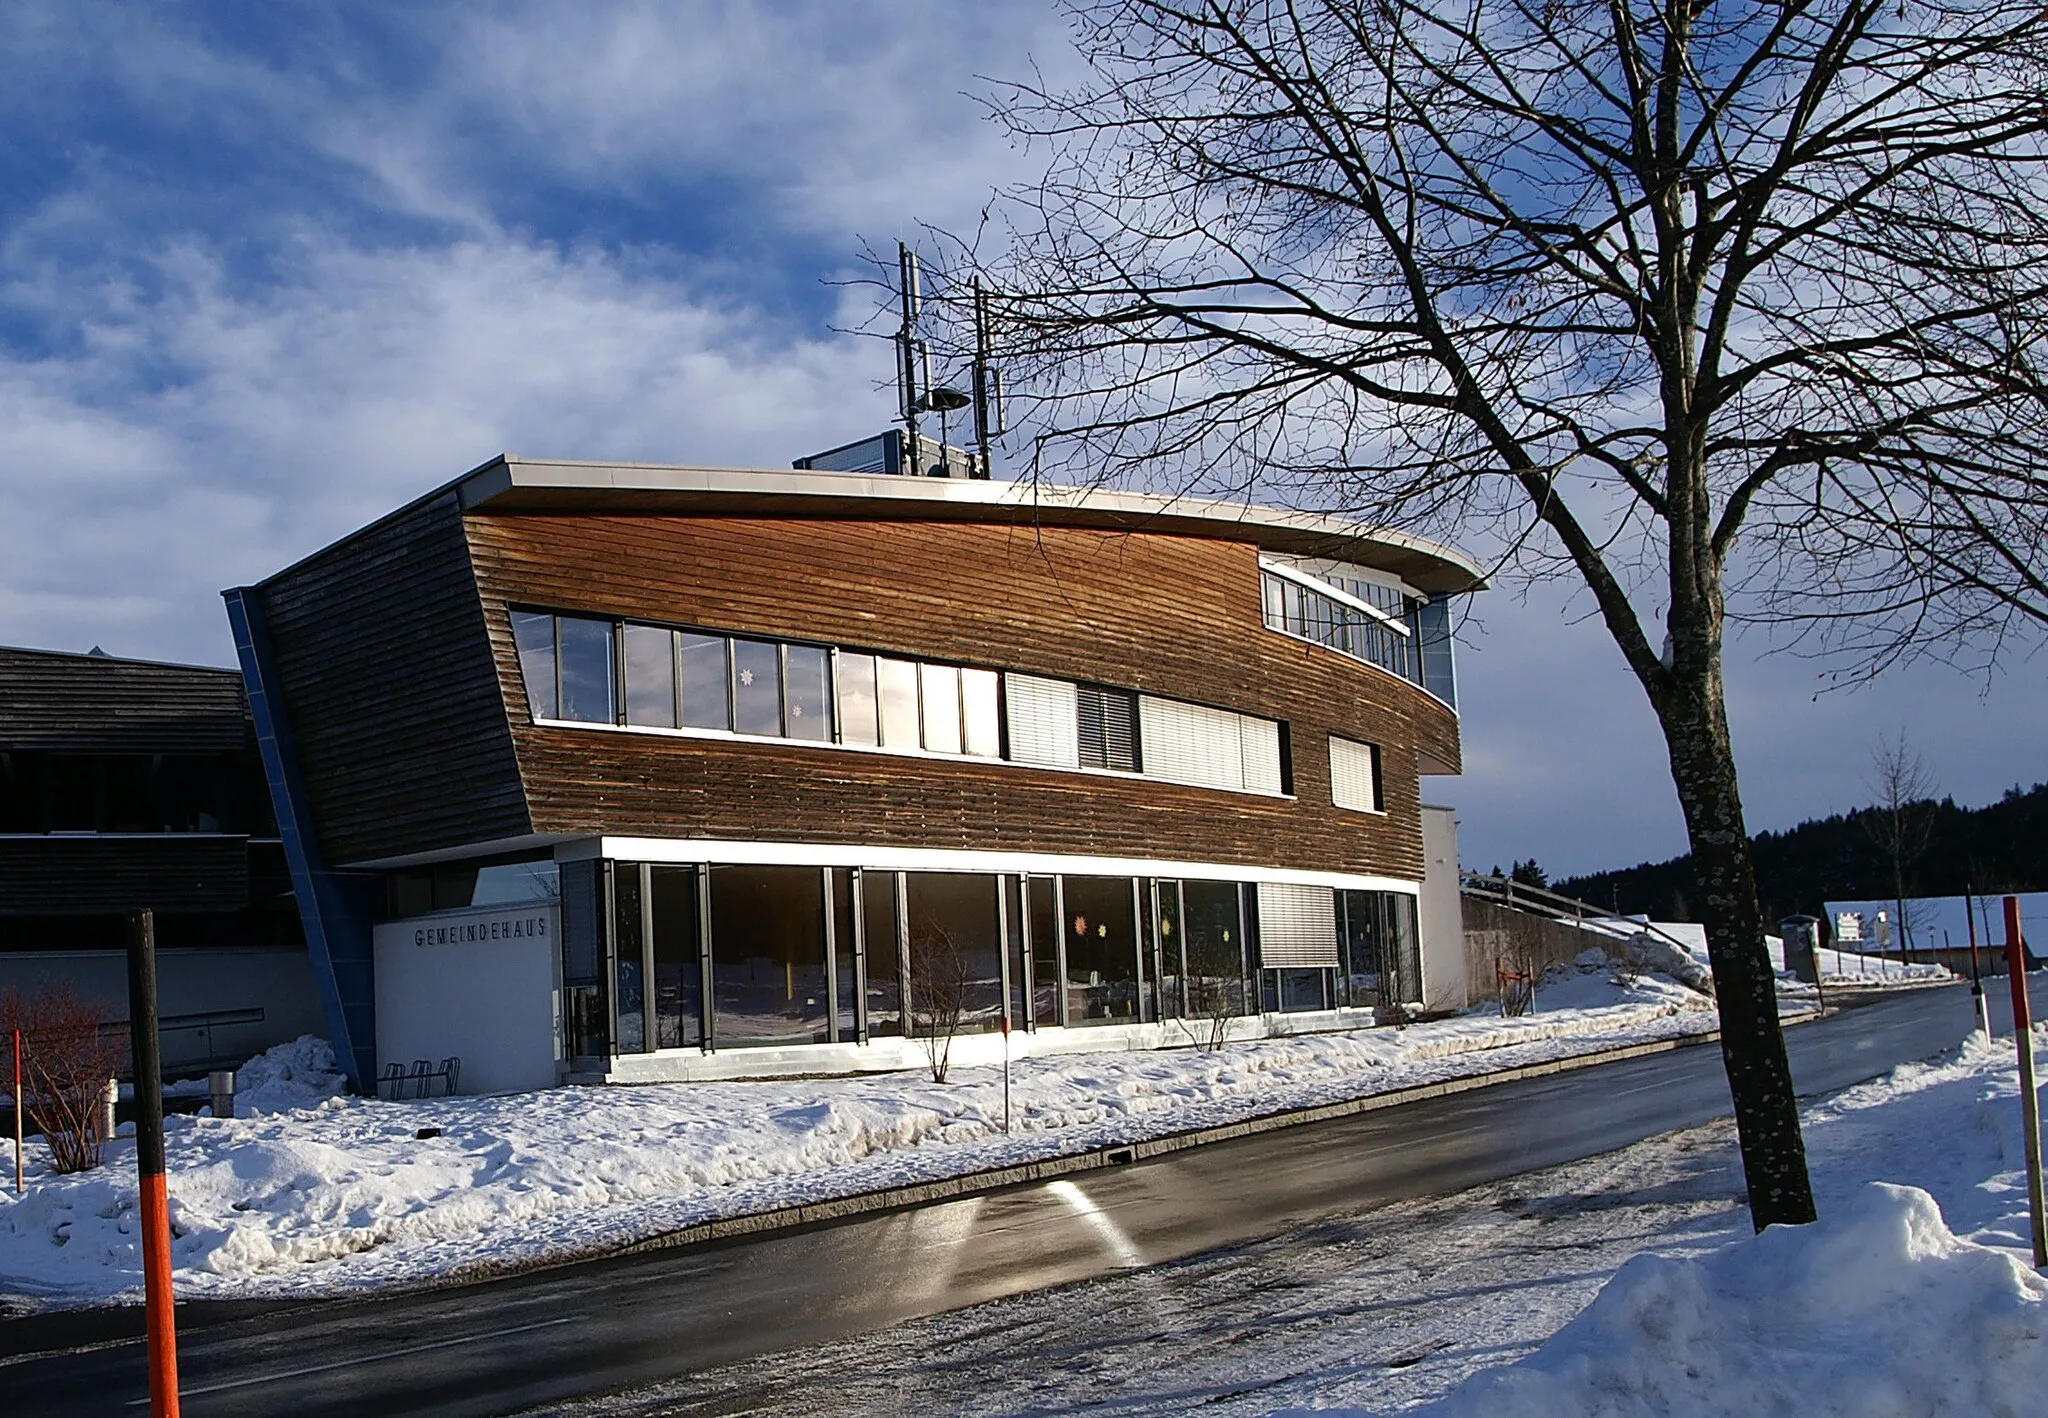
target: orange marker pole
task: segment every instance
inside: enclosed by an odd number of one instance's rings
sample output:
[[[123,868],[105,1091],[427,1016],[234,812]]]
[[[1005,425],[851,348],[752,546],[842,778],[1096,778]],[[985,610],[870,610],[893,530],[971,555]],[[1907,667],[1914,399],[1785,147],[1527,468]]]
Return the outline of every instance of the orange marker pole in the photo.
[[[131,1036],[136,1114],[135,1134],[140,1196],[152,1418],[178,1418],[179,1409],[171,1248],[165,1167],[153,912],[143,907],[132,914],[128,954]]]
[[[2048,1268],[2048,1206],[2044,1206],[2042,1150],[2029,995],[2026,979],[2026,955],[2021,927],[2018,897],[2007,895],[2004,900],[2008,958],[2019,1069],[2034,1262],[2036,1270]]]

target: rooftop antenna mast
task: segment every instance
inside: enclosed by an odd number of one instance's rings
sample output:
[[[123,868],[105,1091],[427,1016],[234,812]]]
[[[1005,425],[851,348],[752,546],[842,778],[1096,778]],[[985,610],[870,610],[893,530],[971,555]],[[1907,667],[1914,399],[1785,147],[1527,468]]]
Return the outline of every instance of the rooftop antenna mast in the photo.
[[[990,326],[986,293],[977,277],[972,283],[975,329],[975,355],[972,373],[972,394],[981,478],[986,479],[992,476],[993,441],[1007,431],[1002,371],[990,364]]]
[[[928,348],[915,332],[922,309],[921,270],[918,256],[904,243],[899,241],[899,283],[901,323],[898,334],[900,412],[906,427],[906,460],[910,476],[922,476],[922,451],[918,420],[930,384]]]

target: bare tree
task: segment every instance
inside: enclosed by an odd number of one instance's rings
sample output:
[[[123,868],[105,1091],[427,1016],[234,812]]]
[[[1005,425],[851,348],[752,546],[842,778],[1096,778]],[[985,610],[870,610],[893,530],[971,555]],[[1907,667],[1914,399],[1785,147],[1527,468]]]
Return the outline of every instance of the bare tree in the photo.
[[[932,1081],[942,1084],[948,1079],[951,1045],[959,1032],[968,1006],[971,984],[967,961],[950,931],[935,922],[913,921],[909,943],[909,1012],[912,1035],[925,1050]]]
[[[1918,752],[1911,747],[1903,728],[1895,741],[1881,733],[1871,755],[1871,769],[1867,784],[1873,795],[1873,806],[1862,815],[1862,826],[1874,845],[1884,854],[1891,869],[1899,948],[1906,963],[1912,962],[1914,919],[1909,918],[1905,881],[1908,869],[1924,854],[1930,843],[1935,814],[1931,779]]]
[[[72,1173],[99,1167],[106,1138],[102,1128],[102,1102],[106,1088],[123,1064],[124,1042],[106,1029],[102,1011],[79,996],[67,982],[27,993],[13,987],[0,994],[0,1040],[19,1027],[23,1034],[22,1080],[26,1121],[42,1135],[57,1173]]]
[[[1724,705],[1724,643],[1731,617],[1788,621],[1866,669],[1917,645],[1986,644],[2048,608],[2042,354],[2048,215],[2037,175],[2048,118],[2048,10],[2016,0],[1731,0],[1716,5],[1563,0],[1109,0],[1075,9],[1076,37],[1093,73],[1069,89],[1031,81],[995,90],[995,116],[1047,157],[1044,176],[996,205],[1000,227],[960,242],[954,270],[999,291],[993,317],[1014,382],[1034,390],[1035,466],[1214,492],[1250,490],[1497,547],[1503,566],[1580,582],[1659,719],[1693,852],[1754,1223],[1801,1222],[1814,1215]]]
[[[1209,936],[1191,937],[1187,943],[1185,991],[1190,1018],[1203,1024],[1205,1033],[1201,1047],[1209,1051],[1220,1050],[1226,1041],[1231,1020],[1246,1013],[1246,992],[1240,947]]]

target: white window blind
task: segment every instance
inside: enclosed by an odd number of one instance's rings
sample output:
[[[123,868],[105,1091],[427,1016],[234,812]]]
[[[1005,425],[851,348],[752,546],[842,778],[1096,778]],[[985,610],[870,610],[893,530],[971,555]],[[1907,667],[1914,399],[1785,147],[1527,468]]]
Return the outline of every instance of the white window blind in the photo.
[[[1332,735],[1329,740],[1332,794],[1333,803],[1336,807],[1365,811],[1382,811],[1377,747]]]
[[[1260,882],[1256,891],[1260,932],[1260,960],[1263,968],[1320,968],[1339,965],[1334,894],[1332,888]]]
[[[1008,672],[1002,677],[1011,757],[1015,761],[1069,767],[1079,766],[1077,690],[1076,683]]]
[[[1239,715],[1239,723],[1243,770],[1243,786],[1248,789],[1278,794],[1283,791],[1280,737],[1280,725],[1276,721],[1248,715]]]
[[[1208,707],[1142,695],[1139,706],[1145,775],[1193,785],[1232,789],[1245,788],[1240,715]]]

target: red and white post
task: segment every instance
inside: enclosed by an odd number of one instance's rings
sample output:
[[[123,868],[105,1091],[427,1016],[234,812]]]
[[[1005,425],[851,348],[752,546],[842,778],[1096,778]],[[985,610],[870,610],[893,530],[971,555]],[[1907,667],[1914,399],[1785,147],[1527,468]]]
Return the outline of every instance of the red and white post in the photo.
[[[2008,960],[2021,1091],[2034,1266],[2037,1270],[2048,1269],[2048,1206],[2044,1206],[2044,1190],[2038,1093],[2031,1030],[2031,1010],[2026,975],[2026,958],[2017,896],[2004,897]]]
[[[23,1073],[23,1032],[17,1027],[12,1030],[12,1065],[15,1176],[17,1196],[25,1194],[24,1171],[24,1098]]]
[[[165,1161],[153,911],[142,907],[132,915],[128,954],[131,1036],[136,1114],[136,1154],[139,1178],[152,1418],[178,1418],[180,1410]]]

